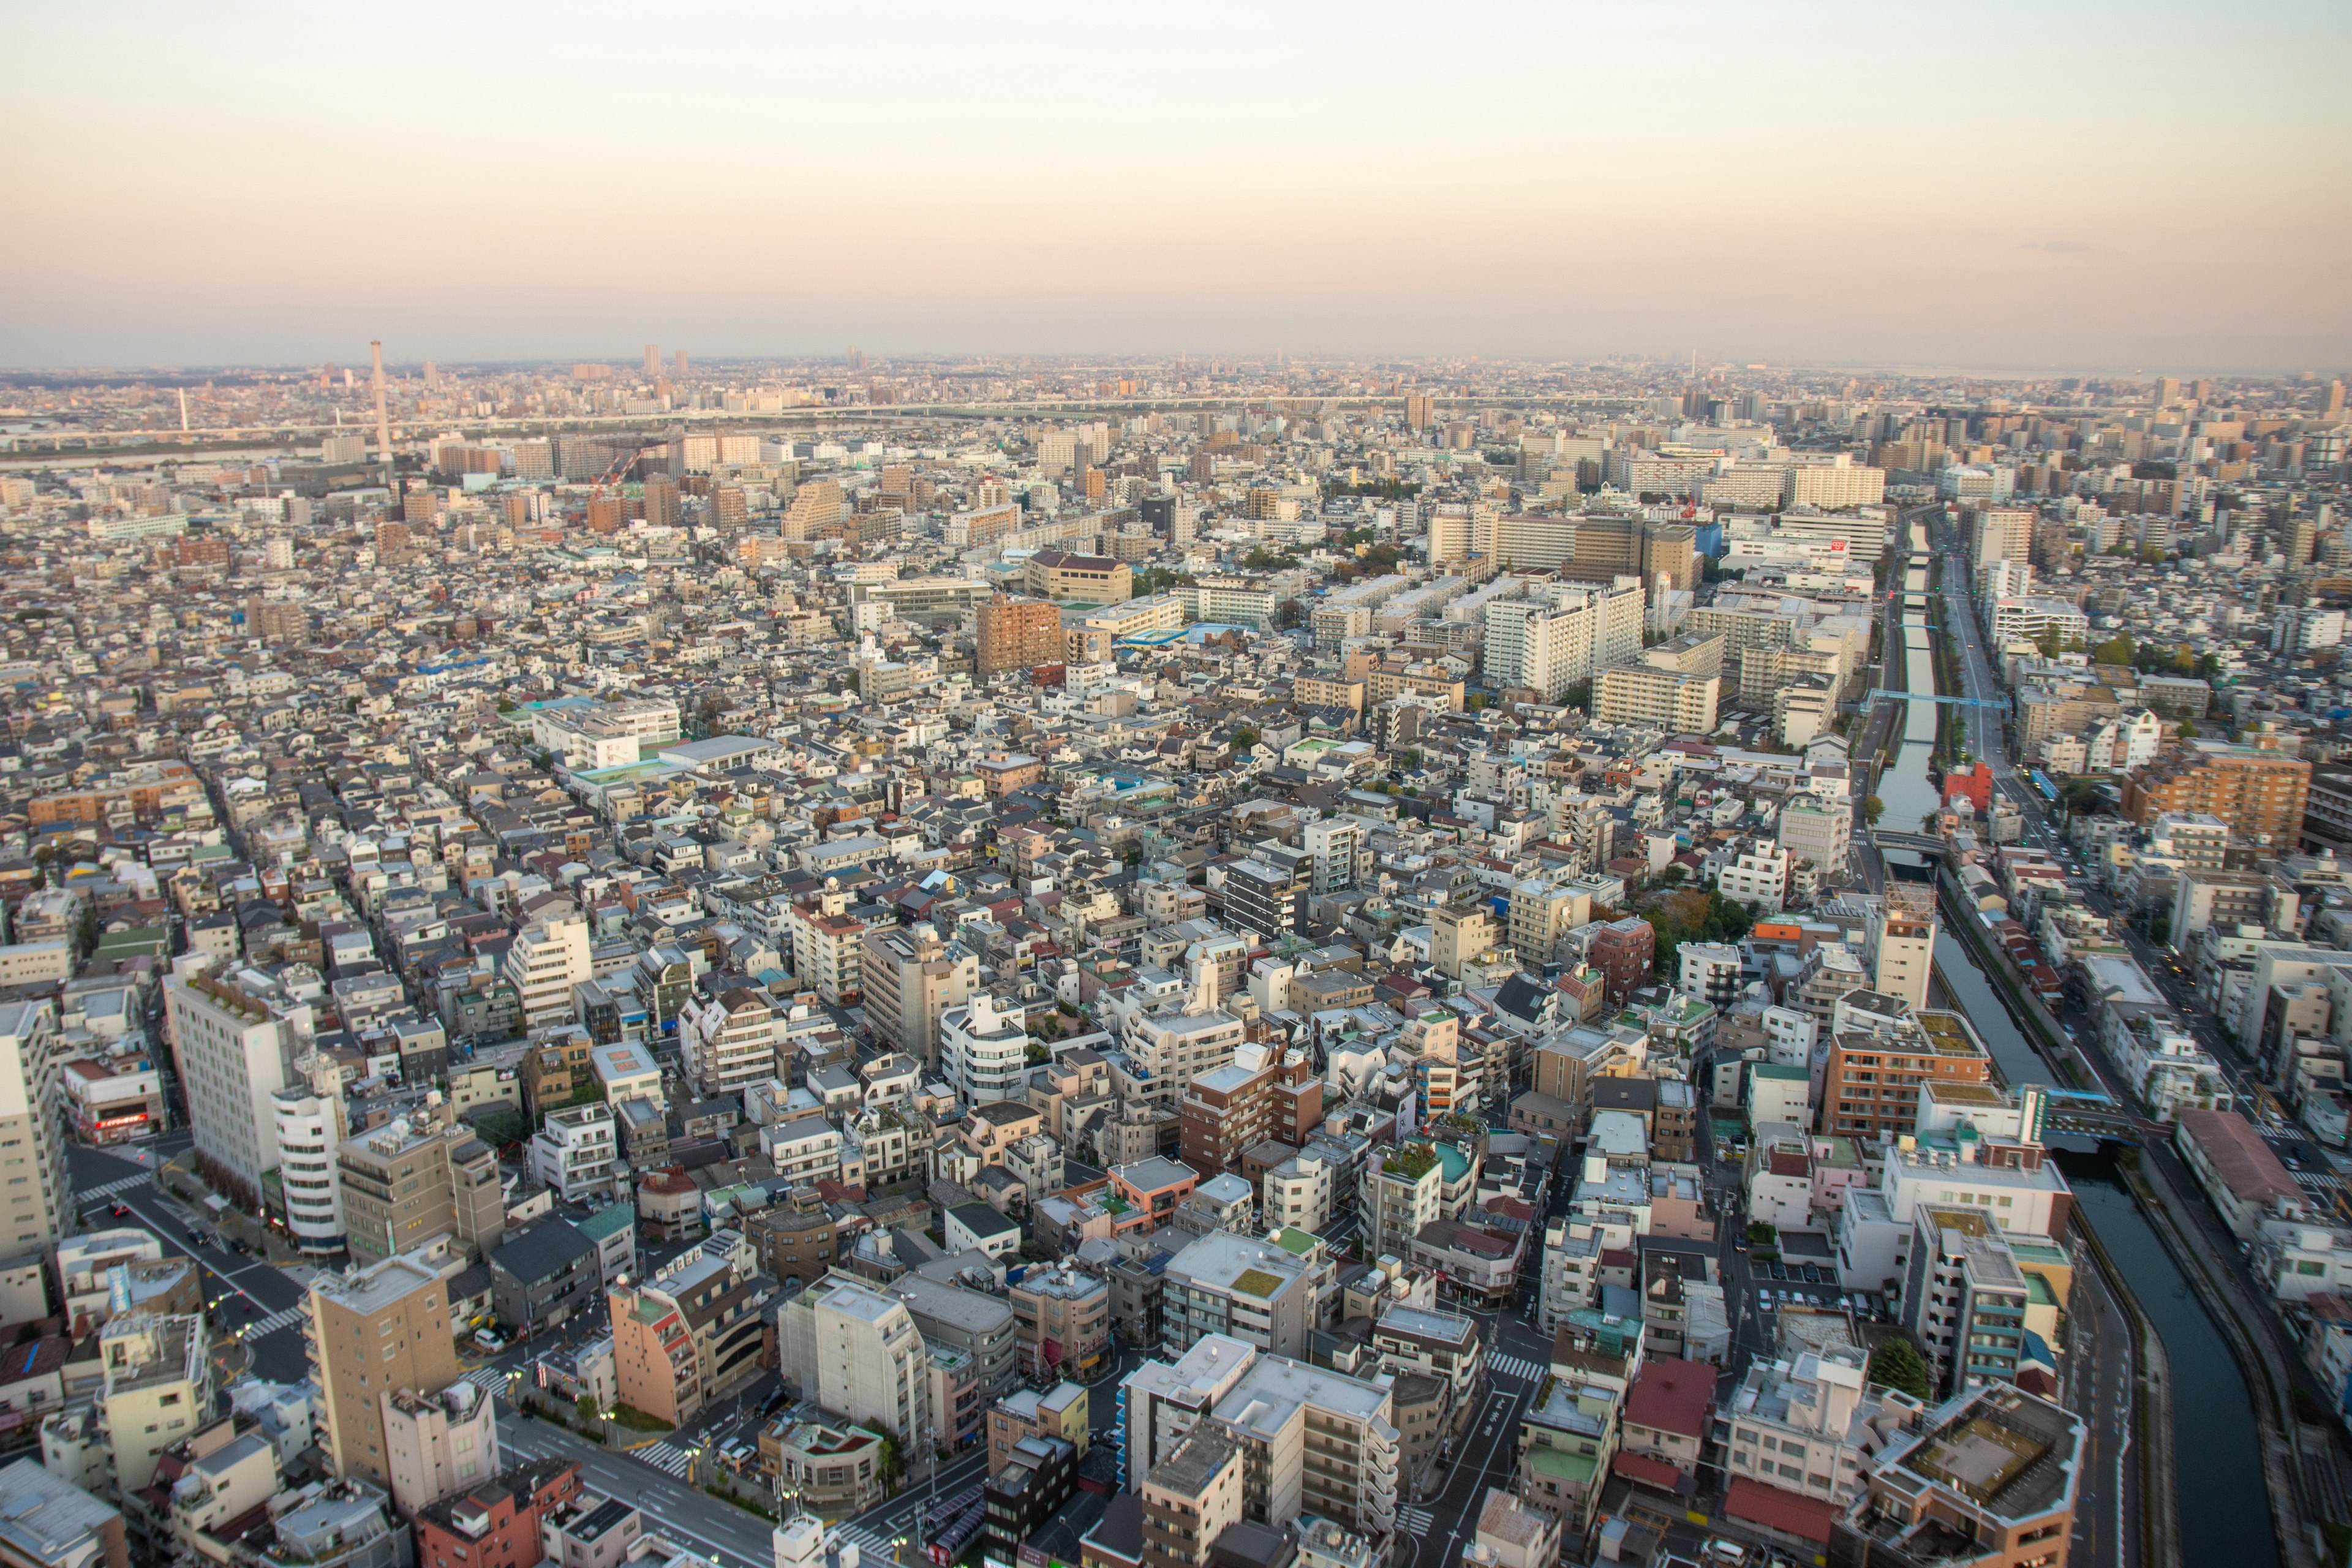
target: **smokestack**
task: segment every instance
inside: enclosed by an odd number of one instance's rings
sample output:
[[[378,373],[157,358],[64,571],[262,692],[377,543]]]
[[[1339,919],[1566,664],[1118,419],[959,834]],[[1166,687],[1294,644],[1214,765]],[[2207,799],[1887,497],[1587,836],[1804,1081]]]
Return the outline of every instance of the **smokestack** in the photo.
[[[386,409],[381,340],[372,342],[373,363],[373,378],[380,458],[384,467],[384,478],[387,488],[394,488],[394,464],[390,440],[388,418]]]

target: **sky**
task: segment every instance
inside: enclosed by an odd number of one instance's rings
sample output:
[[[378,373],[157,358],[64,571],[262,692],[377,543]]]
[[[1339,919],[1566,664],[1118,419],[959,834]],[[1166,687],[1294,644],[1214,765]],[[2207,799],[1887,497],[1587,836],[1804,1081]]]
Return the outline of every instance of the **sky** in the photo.
[[[1949,7],[1897,4],[941,5],[60,5],[12,7],[0,146],[0,368],[354,363],[379,336],[392,360],[635,358],[648,341],[701,355],[1005,353],[1659,356],[1937,366],[2203,371],[2335,370],[2352,361],[2352,6],[2293,0],[2269,8],[2084,0]]]

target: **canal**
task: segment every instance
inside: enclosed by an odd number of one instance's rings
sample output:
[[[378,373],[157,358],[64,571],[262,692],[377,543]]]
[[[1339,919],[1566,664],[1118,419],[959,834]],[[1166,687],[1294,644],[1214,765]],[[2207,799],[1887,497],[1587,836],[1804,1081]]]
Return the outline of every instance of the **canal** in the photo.
[[[2093,1229],[2166,1349],[2170,1369],[2173,1443],[2183,1563],[2273,1568],[2278,1563],[2252,1402],[2236,1359],[2117,1173],[2113,1144],[2102,1143],[2095,1152],[2058,1152],[2057,1161],[2075,1195],[2079,1221]],[[1967,947],[1948,931],[1938,935],[1935,973],[1947,1003],[1969,1018],[2007,1084],[2063,1082],[2034,1050]],[[1927,877],[1926,862],[1917,855],[1895,850],[1887,855],[1889,876]],[[1926,789],[1926,749],[1906,744],[1904,762],[1916,752],[1917,786]]]

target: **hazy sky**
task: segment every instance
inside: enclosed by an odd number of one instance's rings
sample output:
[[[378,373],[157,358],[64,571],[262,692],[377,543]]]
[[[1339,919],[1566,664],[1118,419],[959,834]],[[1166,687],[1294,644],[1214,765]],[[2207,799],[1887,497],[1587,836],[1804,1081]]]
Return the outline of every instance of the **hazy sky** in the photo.
[[[0,366],[357,361],[377,335],[395,360],[635,355],[646,341],[699,353],[997,352],[1664,354],[2134,369],[2335,369],[2352,357],[2352,6],[2128,4],[1530,5],[13,5],[0,114]]]

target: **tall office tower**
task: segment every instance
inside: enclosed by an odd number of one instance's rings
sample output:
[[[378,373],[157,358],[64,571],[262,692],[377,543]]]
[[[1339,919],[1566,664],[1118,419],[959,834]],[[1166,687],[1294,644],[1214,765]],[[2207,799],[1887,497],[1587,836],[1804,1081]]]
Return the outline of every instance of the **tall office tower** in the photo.
[[[675,527],[679,520],[679,491],[676,480],[667,474],[652,474],[646,479],[643,494],[645,521],[649,527]]]
[[[1037,600],[1000,597],[977,606],[976,673],[983,679],[1000,672],[1061,661],[1066,653],[1060,610],[1055,604]]]
[[[1874,990],[1906,1000],[1916,1012],[1925,1010],[1938,926],[1934,889],[1920,884],[1889,880],[1883,904],[1873,912],[1869,933],[1874,949]]]
[[[689,365],[689,358],[688,351],[677,350],[673,357],[673,378],[682,380],[688,374]]]
[[[61,1130],[68,1115],[58,1066],[63,1049],[54,1003],[44,999],[0,1005],[0,1176],[5,1177],[9,1213],[0,1223],[0,1251],[13,1258],[31,1249],[50,1249],[73,1227],[74,1194],[66,1165]]]
[[[961,941],[941,942],[934,926],[919,923],[910,927],[869,931],[863,938],[864,1008],[877,1035],[894,1049],[909,1055],[935,1072],[939,1055],[940,1017],[948,1008],[968,1002],[981,983],[978,957]]]
[[[659,374],[659,355],[657,345],[651,343],[645,345],[643,366],[644,374],[649,378],[656,376]]]
[[[459,1380],[459,1369],[451,1335],[447,1288],[438,1268],[421,1253],[404,1253],[354,1273],[324,1272],[313,1278],[307,1299],[305,1329],[310,1373],[322,1392],[325,1447],[337,1473],[388,1486],[394,1471],[386,1420],[394,1394],[433,1396]]]
[[[258,1207],[265,1173],[280,1165],[274,1096],[295,1080],[293,1059],[309,1047],[313,1033],[313,1008],[284,992],[275,980],[257,970],[237,968],[216,977],[205,974],[199,963],[184,956],[164,985],[167,1028],[174,1048],[177,1075],[185,1090],[195,1150],[215,1188],[228,1186]]]
[[[1410,429],[1422,430],[1430,428],[1434,419],[1435,399],[1427,394],[1408,394],[1405,399],[1405,422]]]
[[[853,372],[863,371],[866,363],[865,357],[861,350],[855,345],[851,345],[845,350],[845,368]]]

